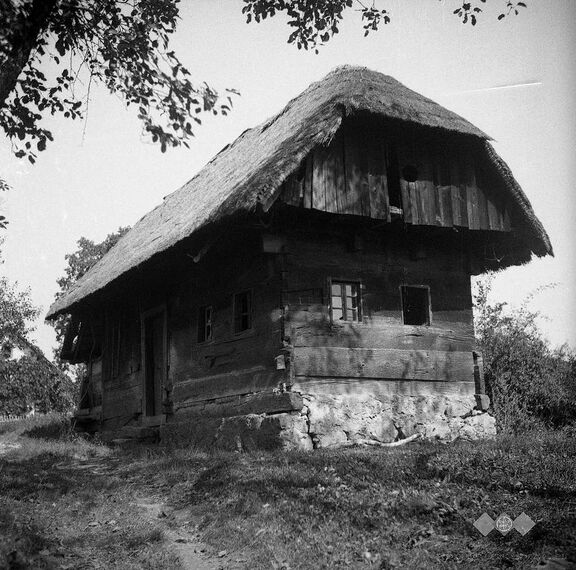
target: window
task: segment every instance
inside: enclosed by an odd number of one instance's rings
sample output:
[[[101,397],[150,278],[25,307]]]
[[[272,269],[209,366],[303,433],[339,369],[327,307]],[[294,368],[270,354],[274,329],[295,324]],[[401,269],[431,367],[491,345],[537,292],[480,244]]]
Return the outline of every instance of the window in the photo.
[[[333,322],[339,321],[360,322],[361,320],[360,283],[332,281],[331,286],[331,314]]]
[[[252,291],[245,291],[234,295],[234,333],[237,334],[252,328]]]
[[[428,286],[401,286],[402,309],[403,317],[403,321],[405,325],[430,325],[430,292]]]
[[[199,343],[208,341],[212,340],[213,326],[213,311],[212,306],[203,306],[199,308],[198,323],[198,341]]]

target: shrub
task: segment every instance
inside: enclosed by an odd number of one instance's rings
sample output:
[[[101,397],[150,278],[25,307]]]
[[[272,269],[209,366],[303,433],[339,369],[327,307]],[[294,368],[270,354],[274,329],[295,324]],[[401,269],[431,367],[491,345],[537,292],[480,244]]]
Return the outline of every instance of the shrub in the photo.
[[[560,427],[576,420],[576,355],[565,346],[553,350],[538,328],[539,313],[528,309],[528,304],[533,295],[529,296],[519,309],[513,310],[504,302],[492,303],[489,299],[492,282],[492,275],[477,282],[475,291],[476,327],[477,340],[483,353],[486,388],[492,402],[492,408],[500,431],[517,433],[523,430],[539,427]]]

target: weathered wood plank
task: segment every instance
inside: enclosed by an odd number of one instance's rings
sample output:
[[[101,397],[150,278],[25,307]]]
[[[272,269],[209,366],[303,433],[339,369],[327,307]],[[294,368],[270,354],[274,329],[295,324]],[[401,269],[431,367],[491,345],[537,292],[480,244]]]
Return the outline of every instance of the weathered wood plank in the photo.
[[[293,390],[303,394],[322,395],[344,395],[348,394],[360,397],[364,396],[371,397],[382,397],[398,395],[411,396],[430,396],[447,395],[472,396],[475,392],[475,382],[465,381],[446,382],[442,381],[396,380],[380,380],[357,378],[346,378],[308,377],[296,376]]]
[[[360,139],[357,130],[350,127],[346,129],[344,148],[346,180],[346,202],[343,204],[344,210],[340,212],[344,214],[361,215],[365,215],[366,208],[369,214],[369,203],[367,173],[367,164],[366,157],[360,146]],[[365,202],[368,202],[368,208],[366,207]]]
[[[329,155],[329,151],[326,147],[320,146],[314,150],[313,155],[312,182],[312,208],[315,209],[324,211],[326,208],[326,187],[325,178],[327,173],[326,164]]]
[[[181,401],[175,406],[175,410],[186,409],[191,412],[196,412],[206,417],[228,417],[252,414],[275,413],[298,411],[302,409],[303,403],[301,395],[295,392],[273,392],[269,391],[212,400],[205,402],[198,402],[197,400]]]
[[[501,216],[499,215],[498,208],[493,198],[489,195],[487,195],[487,209],[488,225],[488,229],[498,231],[502,231],[501,222]]]
[[[121,416],[128,416],[142,412],[142,388],[140,382],[136,385],[116,389],[109,385],[104,387],[102,401],[102,416],[104,420],[114,418]]]
[[[467,216],[469,229],[474,230],[480,230],[479,198],[478,196],[479,190],[477,186],[472,157],[467,153],[464,158],[464,167],[467,202]]]
[[[310,153],[306,159],[305,170],[305,175],[303,183],[304,184],[303,193],[303,207],[308,209],[312,209],[313,197],[313,184],[314,162],[314,153]]]
[[[422,209],[421,223],[428,225],[437,225],[438,206],[437,201],[436,190],[434,182],[434,155],[429,145],[421,143],[418,146],[420,159],[418,165],[419,179],[418,183],[422,195],[421,199]]]
[[[310,376],[378,378],[453,381],[474,381],[472,353],[389,349],[368,349],[333,347],[317,348],[302,347],[294,350],[294,366],[296,376]]]
[[[370,214],[372,218],[390,221],[389,200],[387,184],[386,159],[386,148],[385,143],[381,136],[376,136],[372,139],[372,143],[368,153],[368,183],[370,195]]]
[[[327,147],[319,147],[315,149],[312,174],[312,182],[313,188],[312,197],[312,208],[333,213],[340,213],[341,205],[340,203],[343,199],[345,182],[344,167],[343,136],[338,133]]]
[[[298,173],[294,173],[287,178],[284,183],[279,198],[281,201],[288,205],[295,206],[299,206],[300,202],[300,197],[302,189],[303,180],[298,181]]]
[[[477,187],[478,204],[478,208],[479,228],[483,230],[488,230],[491,228],[489,226],[488,209],[487,197],[485,191],[482,187]]]
[[[472,327],[457,327],[457,331],[438,327],[415,327],[398,324],[365,324],[336,327],[328,325],[321,326],[308,322],[294,328],[295,336],[292,340],[293,346],[314,348],[325,347],[380,348],[410,350],[429,350],[459,352],[470,352],[474,349],[475,343]]]
[[[444,227],[451,227],[454,225],[453,220],[452,204],[453,186],[439,186],[438,188],[440,212],[440,225]]]
[[[460,159],[458,153],[453,153],[453,160],[450,161],[450,186],[451,202],[452,222],[453,226],[461,227],[465,225],[463,221],[462,214],[463,209],[465,209],[466,205],[462,203],[462,198],[460,192],[460,165],[459,163]]]
[[[276,371],[261,365],[249,368],[196,378],[182,374],[174,383],[172,398],[175,404],[186,401],[201,401],[224,396],[246,394],[276,388],[283,380],[283,371]]]

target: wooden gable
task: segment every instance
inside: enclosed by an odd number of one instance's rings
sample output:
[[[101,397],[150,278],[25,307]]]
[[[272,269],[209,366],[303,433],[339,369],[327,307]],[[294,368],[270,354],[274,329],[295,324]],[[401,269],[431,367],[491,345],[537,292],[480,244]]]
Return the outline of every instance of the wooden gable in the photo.
[[[329,146],[316,148],[305,160],[299,169],[284,182],[279,199],[288,205],[338,214],[361,216],[385,220],[401,219],[408,224],[507,232],[511,230],[508,208],[499,191],[501,184],[490,170],[475,158],[473,150],[451,140],[447,142],[437,136],[421,136],[417,130],[396,131],[349,121],[337,132]]]

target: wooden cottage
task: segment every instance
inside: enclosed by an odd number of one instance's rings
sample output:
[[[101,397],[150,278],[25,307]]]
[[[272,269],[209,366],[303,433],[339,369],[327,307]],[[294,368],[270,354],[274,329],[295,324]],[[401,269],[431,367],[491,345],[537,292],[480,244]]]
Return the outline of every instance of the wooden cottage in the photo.
[[[358,439],[396,441],[417,431],[430,438],[477,437],[494,433],[494,420],[486,411],[480,356],[475,352],[470,276],[528,262],[532,255],[552,255],[552,246],[524,193],[483,132],[459,116],[405,87],[391,77],[363,68],[346,66],[335,70],[290,102],[277,116],[246,132],[224,149],[191,180],[143,218],[73,288],[50,308],[48,319],[67,312],[72,315],[64,356],[75,362],[87,362],[90,377],[77,414],[91,419],[102,431],[159,429],[162,436],[229,448],[272,447],[321,447]]]

